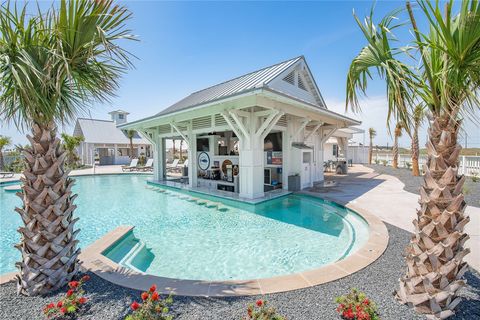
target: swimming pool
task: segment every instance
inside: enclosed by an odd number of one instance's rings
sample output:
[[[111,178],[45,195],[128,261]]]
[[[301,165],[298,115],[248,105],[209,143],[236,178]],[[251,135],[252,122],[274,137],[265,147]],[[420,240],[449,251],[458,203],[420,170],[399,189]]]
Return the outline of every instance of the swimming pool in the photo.
[[[148,177],[139,175],[78,176],[74,189],[79,195],[76,201],[78,208],[75,213],[80,219],[75,225],[82,230],[79,234],[80,246],[83,248],[119,225],[134,225],[136,229],[103,254],[116,262],[145,273],[171,278],[205,280],[219,280],[263,278],[294,273],[318,268],[336,261],[352,253],[366,242],[368,235],[368,226],[360,216],[345,208],[323,200],[301,195],[290,195],[253,205],[169,189],[167,192],[146,182]],[[2,190],[0,192],[0,215],[2,240],[0,244],[0,273],[15,271],[14,263],[21,257],[13,245],[19,241],[19,235],[16,231],[22,220],[12,209],[22,202],[13,193]]]

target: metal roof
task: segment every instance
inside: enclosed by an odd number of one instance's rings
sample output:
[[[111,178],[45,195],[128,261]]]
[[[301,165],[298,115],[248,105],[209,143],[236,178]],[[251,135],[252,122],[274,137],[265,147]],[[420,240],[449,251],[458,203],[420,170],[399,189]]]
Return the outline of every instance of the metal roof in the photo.
[[[78,118],[75,128],[74,135],[83,135],[85,143],[112,144],[129,144],[130,142],[125,132],[117,127],[115,121],[82,118]],[[137,133],[136,133],[132,140],[133,144],[151,144]]]
[[[255,71],[230,80],[193,93],[162,111],[155,115],[157,116],[164,115],[197,106],[206,103],[254,89],[263,87],[279,75],[288,68],[303,58],[303,55],[256,71]]]

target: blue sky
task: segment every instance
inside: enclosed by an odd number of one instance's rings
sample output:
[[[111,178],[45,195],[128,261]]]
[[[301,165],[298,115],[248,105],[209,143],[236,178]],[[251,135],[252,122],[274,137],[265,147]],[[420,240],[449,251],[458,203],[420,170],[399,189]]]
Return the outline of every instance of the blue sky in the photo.
[[[108,119],[108,112],[119,108],[130,112],[129,121],[155,114],[192,92],[268,65],[300,55],[305,56],[329,108],[344,114],[345,79],[349,64],[365,43],[352,15],[353,8],[361,18],[369,13],[373,1],[267,2],[171,2],[149,1],[122,1],[134,14],[129,26],[141,41],[127,44],[128,49],[139,58],[135,63],[136,68],[130,71],[124,78],[117,97],[109,104],[93,106],[89,115],[93,118]],[[363,104],[363,114],[350,115],[363,121],[362,128],[375,127],[379,133],[377,144],[392,144],[385,125],[386,109],[383,84],[375,80],[370,86],[369,97]],[[403,6],[405,2],[393,1],[379,1],[376,5],[376,16],[380,17],[395,8]],[[11,136],[15,143],[26,143],[23,135],[14,128],[2,125],[0,134]],[[469,125],[470,141],[480,148],[480,137],[477,130],[471,130]],[[62,129],[72,134],[72,126],[68,125]],[[409,146],[409,141],[406,137],[400,143],[404,146]],[[362,142],[362,136],[356,139]]]

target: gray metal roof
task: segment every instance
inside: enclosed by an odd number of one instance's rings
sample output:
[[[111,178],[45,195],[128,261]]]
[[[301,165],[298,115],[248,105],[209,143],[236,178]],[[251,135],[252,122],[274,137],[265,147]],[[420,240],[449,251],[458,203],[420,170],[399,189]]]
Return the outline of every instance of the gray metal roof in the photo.
[[[251,90],[257,88],[261,88],[267,84],[288,68],[303,58],[304,57],[300,56],[250,73],[241,76],[227,81],[190,94],[190,95],[158,113],[156,116],[164,115],[186,109],[223,98]]]
[[[85,143],[114,144],[129,144],[130,142],[124,131],[116,127],[115,121],[82,118],[78,118],[74,131],[74,136],[83,135]],[[137,133],[136,133],[132,140],[133,144],[151,144]]]

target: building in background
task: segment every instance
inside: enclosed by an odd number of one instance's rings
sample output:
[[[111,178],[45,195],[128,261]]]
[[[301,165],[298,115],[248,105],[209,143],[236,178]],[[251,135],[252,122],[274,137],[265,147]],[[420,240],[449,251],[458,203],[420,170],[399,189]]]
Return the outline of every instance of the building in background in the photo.
[[[128,164],[131,158],[148,157],[152,156],[150,143],[136,132],[132,138],[133,148],[133,154],[130,154],[130,140],[127,135],[127,131],[116,127],[127,122],[127,117],[129,113],[121,110],[117,110],[109,113],[111,116],[111,120],[106,120],[82,118],[77,119],[73,134],[75,136],[80,136],[85,139],[78,148],[78,154],[82,164],[91,165],[96,161],[99,165],[121,165]]]

